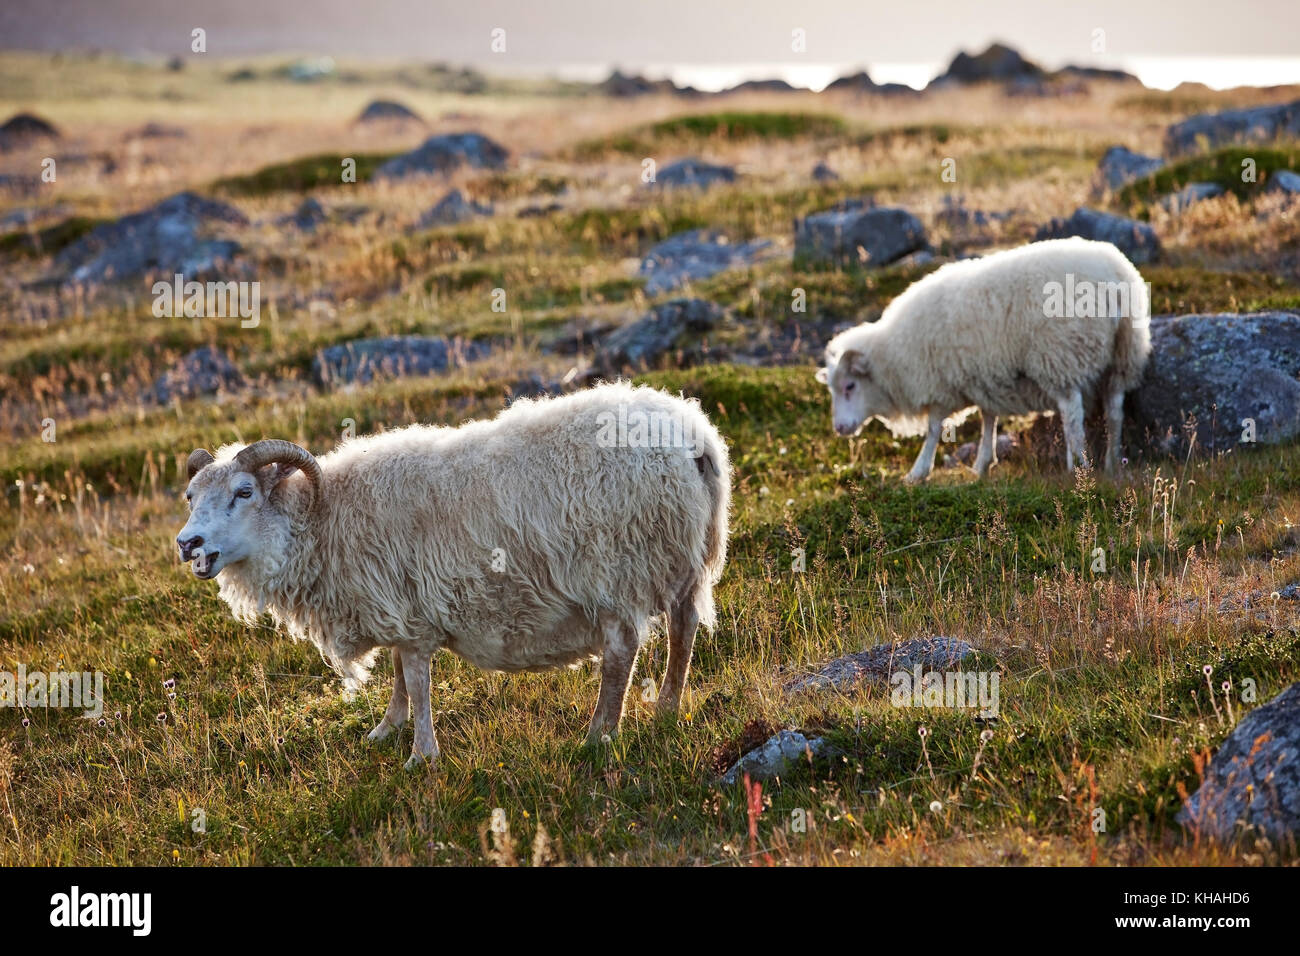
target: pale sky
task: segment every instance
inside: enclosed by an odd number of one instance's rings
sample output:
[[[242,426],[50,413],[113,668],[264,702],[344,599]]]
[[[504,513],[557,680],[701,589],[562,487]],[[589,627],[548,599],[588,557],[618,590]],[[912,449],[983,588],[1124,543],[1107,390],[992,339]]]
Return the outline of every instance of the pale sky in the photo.
[[[975,51],[1001,39],[1049,68],[1065,64],[1118,65],[1164,57],[1235,57],[1300,59],[1300,0],[1091,0],[1086,4],[1055,0],[747,0],[218,0],[0,0],[0,47],[38,49],[102,48],[123,53],[188,53],[191,29],[204,27],[211,56],[288,52],[448,61],[501,72],[576,70],[620,64],[636,69],[652,65],[782,64],[784,76],[801,65],[944,64],[960,49]],[[490,51],[492,29],[506,30],[506,53]],[[806,31],[806,53],[791,51],[792,30]],[[1098,57],[1091,48],[1096,29],[1104,30],[1106,53]]]

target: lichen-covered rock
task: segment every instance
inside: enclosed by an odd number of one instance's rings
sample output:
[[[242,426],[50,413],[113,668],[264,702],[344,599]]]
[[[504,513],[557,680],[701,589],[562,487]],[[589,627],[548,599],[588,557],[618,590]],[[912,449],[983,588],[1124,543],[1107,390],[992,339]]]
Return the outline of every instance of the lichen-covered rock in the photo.
[[[1300,196],[1300,175],[1290,170],[1277,170],[1270,174],[1267,184],[1266,191],[1271,192],[1280,192],[1292,196]]]
[[[648,366],[665,354],[689,344],[687,340],[713,329],[724,316],[723,310],[714,303],[700,299],[675,299],[655,306],[643,317],[610,333],[601,341],[599,353],[595,364],[597,369],[608,374],[614,374],[627,368],[638,369]]]
[[[1137,266],[1156,260],[1160,253],[1160,243],[1155,231],[1149,224],[1086,208],[1080,208],[1067,219],[1056,218],[1038,230],[1035,236],[1035,241],[1076,236],[1097,241],[1111,242]]]
[[[748,774],[751,780],[766,780],[787,774],[802,760],[806,761],[824,754],[829,747],[822,737],[807,738],[804,734],[793,731],[781,731],[759,747],[746,753],[721,777],[721,783],[728,786],[733,785]]]
[[[447,174],[465,166],[473,168],[500,169],[504,167],[509,155],[507,150],[487,137],[477,132],[435,135],[429,138],[417,149],[387,161],[377,168],[374,174],[375,180],[398,179],[420,175]]]
[[[1109,148],[1103,156],[1098,166],[1096,175],[1100,185],[1112,191],[1116,190],[1133,181],[1152,174],[1165,166],[1165,160],[1137,153],[1120,144]]]
[[[771,246],[771,241],[760,239],[734,245],[721,231],[700,229],[677,234],[652,247],[641,262],[639,274],[647,279],[645,290],[648,295],[653,296],[678,288],[690,281],[705,279],[726,270],[748,266],[757,260],[761,253]]]
[[[1261,833],[1279,845],[1300,838],[1300,683],[1295,683],[1269,702],[1249,712],[1215,752],[1204,781],[1179,812],[1178,820],[1201,835],[1226,844],[1244,832]]]
[[[16,149],[39,141],[59,138],[59,132],[51,123],[37,116],[27,113],[17,113],[0,126],[0,152]]]
[[[697,158],[692,157],[683,159],[664,167],[657,172],[655,179],[650,185],[662,188],[706,188],[723,183],[731,183],[737,179],[734,167],[708,163]]]
[[[371,102],[366,106],[358,117],[357,123],[386,122],[422,122],[421,117],[405,105],[395,101],[385,100],[376,100]]]
[[[482,204],[466,198],[458,188],[449,192],[436,204],[422,215],[416,225],[416,229],[428,229],[436,226],[460,223],[479,217],[493,215],[493,207],[489,204]]]
[[[1225,111],[1196,115],[1168,127],[1165,137],[1165,151],[1167,155],[1176,156],[1232,144],[1247,144],[1268,143],[1278,139],[1300,137],[1300,99],[1291,103]]]
[[[848,690],[865,680],[877,682],[884,686],[892,674],[902,671],[910,672],[919,666],[923,673],[953,667],[975,651],[966,641],[940,636],[931,638],[919,638],[879,645],[829,661],[812,674],[804,674],[786,682],[783,689],[788,693],[822,689]]]
[[[148,209],[100,226],[66,247],[56,256],[54,266],[68,282],[104,282],[153,275],[183,274],[187,279],[211,272],[221,263],[230,261],[240,250],[238,242],[213,235],[214,231],[233,226],[247,225],[247,218],[232,206],[183,191]]]
[[[812,214],[795,222],[795,259],[804,264],[862,265],[875,268],[888,264],[912,252],[929,248],[923,225],[918,218],[901,208],[877,207],[861,201],[850,201],[830,210]]]
[[[316,227],[328,219],[327,214],[319,201],[312,197],[308,197],[302,201],[293,213],[277,220],[277,225],[284,227],[291,227],[304,232],[313,232]]]
[[[162,405],[170,403],[173,399],[190,399],[198,396],[233,392],[245,387],[246,380],[238,368],[224,351],[206,346],[187,353],[175,365],[156,380],[146,397],[151,402]]]
[[[1269,312],[1248,314],[1220,314],[1155,317],[1151,320],[1152,352],[1142,384],[1127,397],[1128,420],[1142,445],[1180,456],[1186,453],[1190,436],[1194,434],[1197,450],[1215,454],[1241,447],[1244,436],[1269,445],[1300,437],[1300,314]]]
[[[313,360],[312,375],[317,384],[324,387],[354,382],[367,383],[376,378],[392,378],[435,374],[480,358],[487,353],[488,348],[481,343],[454,341],[436,337],[408,336],[394,336],[356,340],[322,349]]]
[[[1188,184],[1176,193],[1161,198],[1161,206],[1171,212],[1180,213],[1200,202],[1223,195],[1225,192],[1224,188],[1216,183],[1204,182],[1199,182]]]

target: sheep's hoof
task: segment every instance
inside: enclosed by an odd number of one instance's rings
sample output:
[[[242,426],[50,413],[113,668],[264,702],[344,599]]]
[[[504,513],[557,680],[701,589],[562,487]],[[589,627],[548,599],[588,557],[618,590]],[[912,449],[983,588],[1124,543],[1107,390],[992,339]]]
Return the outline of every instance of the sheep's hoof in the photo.
[[[372,741],[381,741],[390,736],[396,727],[385,718],[380,723],[367,734],[367,740]]]
[[[404,765],[405,770],[410,771],[417,770],[433,762],[438,756],[439,752],[435,749],[431,754],[425,754],[413,753]]]
[[[923,482],[929,477],[928,473],[923,473],[909,472],[902,479],[903,483],[907,485],[915,485]]]

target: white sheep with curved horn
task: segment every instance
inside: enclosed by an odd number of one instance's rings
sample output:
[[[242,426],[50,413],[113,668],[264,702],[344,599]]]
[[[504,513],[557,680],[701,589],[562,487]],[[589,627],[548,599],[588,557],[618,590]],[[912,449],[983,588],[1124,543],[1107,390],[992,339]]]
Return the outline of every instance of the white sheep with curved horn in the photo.
[[[430,656],[443,647],[485,670],[544,670],[601,658],[601,685],[588,736],[596,740],[617,729],[637,654],[654,617],[666,616],[670,652],[657,709],[675,710],[685,685],[697,624],[714,625],[713,590],[725,563],[731,473],[725,444],[696,403],[647,388],[618,383],[544,401],[519,400],[496,418],[455,428],[416,426],[348,441],[320,460],[291,442],[272,440],[191,453],[187,494],[192,514],[177,538],[180,555],[201,579],[219,578],[219,596],[246,622],[267,611],[295,637],[312,641],[352,688],[365,681],[377,651],[391,649],[396,678],[387,713],[369,736],[380,740],[414,713],[415,737],[410,765],[438,754],[429,698]]]

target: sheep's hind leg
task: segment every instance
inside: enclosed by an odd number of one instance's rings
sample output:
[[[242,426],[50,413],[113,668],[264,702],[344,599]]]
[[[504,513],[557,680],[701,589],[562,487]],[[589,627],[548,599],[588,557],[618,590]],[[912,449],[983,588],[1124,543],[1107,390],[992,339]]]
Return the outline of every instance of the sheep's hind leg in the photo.
[[[604,647],[601,669],[601,680],[597,703],[589,728],[587,739],[589,743],[599,742],[604,735],[616,733],[622,714],[626,695],[634,668],[640,642],[634,629],[621,621],[610,619],[602,623],[604,634]]]
[[[981,441],[974,464],[974,470],[978,477],[982,478],[986,476],[990,467],[997,464],[996,447],[996,437],[997,417],[981,409],[982,429]]]
[[[430,695],[430,653],[411,647],[402,647],[400,651],[405,684],[415,725],[414,741],[411,756],[406,765],[406,769],[414,769],[427,760],[437,759],[439,750],[433,728]]]
[[[695,607],[695,591],[698,583],[693,579],[669,613],[668,627],[669,649],[666,671],[656,704],[656,712],[662,714],[676,711],[686,684],[699,617]]]
[[[405,682],[401,655],[397,647],[391,651],[394,670],[394,682],[392,694],[383,719],[368,735],[368,740],[377,741],[385,739],[408,719],[410,708],[409,699]]]
[[[1058,399],[1058,406],[1061,416],[1067,451],[1067,471],[1073,471],[1077,460],[1080,467],[1088,468],[1088,455],[1084,429],[1084,415],[1081,392],[1076,389]]]
[[[1111,390],[1106,399],[1107,445],[1105,464],[1105,469],[1108,474],[1113,474],[1118,470],[1120,456],[1124,411],[1124,404],[1125,394],[1123,390]]]
[[[907,484],[916,484],[928,478],[932,471],[936,452],[942,432],[944,416],[940,412],[930,411],[929,416],[927,433],[923,446],[913,467],[904,477],[903,481]]]

